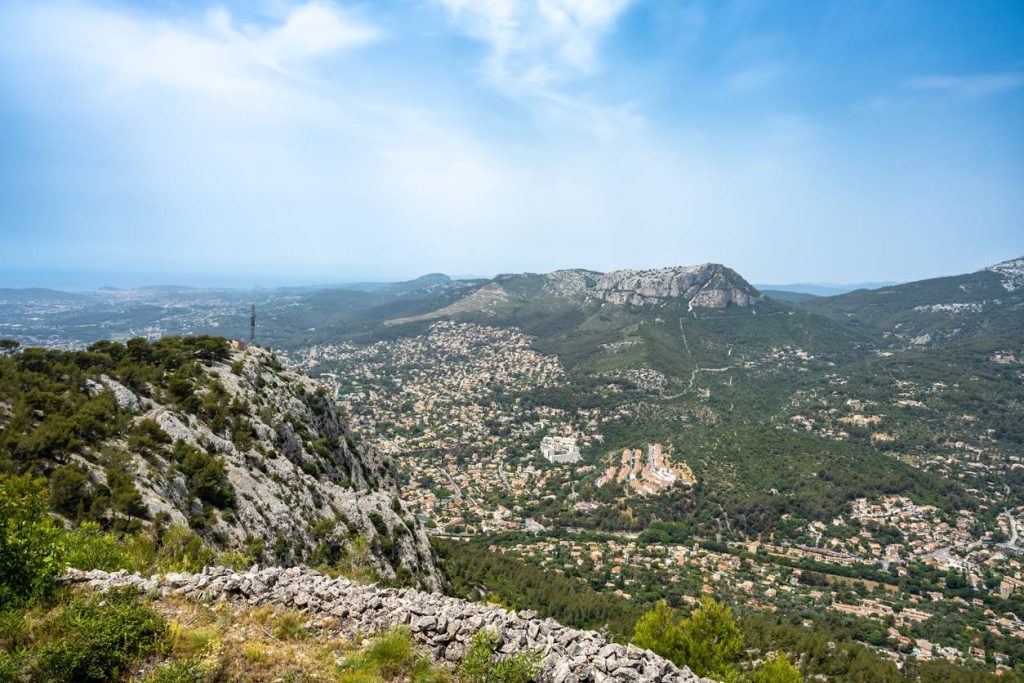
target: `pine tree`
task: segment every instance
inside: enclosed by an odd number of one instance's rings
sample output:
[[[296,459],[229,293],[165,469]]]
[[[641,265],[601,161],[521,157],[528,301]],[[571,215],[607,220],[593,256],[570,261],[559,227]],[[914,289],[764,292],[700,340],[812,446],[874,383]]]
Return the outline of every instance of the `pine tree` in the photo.
[[[751,683],[803,683],[803,678],[799,671],[790,663],[785,655],[778,652],[773,658],[769,660],[755,671],[751,677]]]
[[[727,678],[735,672],[734,664],[738,659],[742,649],[743,637],[730,608],[724,604],[706,596],[701,600],[701,605],[691,616],[680,624],[680,634],[685,664],[700,676]]]
[[[683,656],[679,618],[675,611],[669,607],[665,600],[660,600],[653,609],[642,616],[635,624],[633,642],[639,647],[647,649],[678,664],[682,660]]]

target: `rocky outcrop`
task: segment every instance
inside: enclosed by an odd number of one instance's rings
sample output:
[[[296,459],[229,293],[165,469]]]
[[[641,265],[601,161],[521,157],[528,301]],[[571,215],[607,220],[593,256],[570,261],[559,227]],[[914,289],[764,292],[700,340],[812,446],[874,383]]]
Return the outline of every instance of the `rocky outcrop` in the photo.
[[[99,381],[91,380],[86,380],[86,387],[90,395],[96,395],[108,391],[112,394],[119,409],[131,412],[135,412],[141,409],[141,403],[139,398],[130,390],[118,382],[105,375],[101,375]]]
[[[743,307],[751,305],[760,299],[760,294],[740,276],[730,269],[718,264],[704,264],[695,266],[675,267],[647,270],[620,270],[600,275],[592,288],[588,289],[588,294],[607,303],[624,305],[647,306],[662,304],[674,299],[687,300],[690,308],[722,309],[732,305]]]
[[[638,306],[659,306],[675,301],[685,302],[689,308],[724,309],[731,306],[748,307],[761,300],[761,294],[733,270],[717,263],[646,270],[621,270],[605,273],[581,269],[566,269],[546,273],[502,274],[451,304],[427,313],[388,320],[384,324],[388,326],[469,314],[476,316],[500,317],[504,314],[518,315],[521,310],[536,310],[536,306],[570,306],[596,300],[610,304]]]
[[[570,296],[583,293],[595,286],[602,273],[580,269],[568,269],[550,272],[546,274],[543,289],[552,294],[563,296]]]
[[[1019,289],[1024,288],[1024,257],[1021,257],[996,264],[985,269],[996,273],[1002,277],[1002,285],[1005,290],[1009,292],[1014,292]]]
[[[254,347],[236,348],[227,362],[205,366],[206,377],[194,383],[196,398],[210,398],[216,388],[219,404],[231,407],[232,419],[217,423],[202,412],[192,413],[140,396],[105,376],[87,386],[89,393],[110,392],[121,409],[131,414],[135,425],[155,423],[168,438],[165,446],[140,453],[130,441],[110,444],[131,454],[131,473],[153,520],[160,514],[171,523],[194,526],[215,547],[242,551],[276,563],[327,561],[355,546],[366,547],[364,561],[383,579],[403,577],[433,591],[441,587],[442,580],[425,530],[399,499],[394,462],[366,444],[359,444],[340,418],[326,388],[307,376],[283,369],[270,352]],[[233,492],[233,504],[215,506],[192,491],[181,468],[180,443],[219,463]],[[80,457],[77,461],[97,483],[103,483],[103,471]]]
[[[253,605],[269,604],[284,608],[301,610],[310,615],[312,624],[344,639],[373,634],[396,626],[407,626],[418,644],[429,651],[436,661],[460,662],[473,635],[481,629],[490,629],[501,637],[500,653],[509,653],[532,649],[539,650],[544,657],[538,680],[550,683],[576,683],[610,681],[633,681],[671,683],[711,683],[649,651],[610,642],[597,633],[569,628],[529,611],[511,612],[492,605],[483,605],[433,593],[364,585],[341,578],[335,580],[305,568],[254,568],[242,573],[219,567],[208,567],[200,574],[170,574],[146,578],[124,572],[113,573],[70,570],[63,582],[85,584],[101,591],[127,586],[150,595],[176,595],[211,601],[238,601]]]

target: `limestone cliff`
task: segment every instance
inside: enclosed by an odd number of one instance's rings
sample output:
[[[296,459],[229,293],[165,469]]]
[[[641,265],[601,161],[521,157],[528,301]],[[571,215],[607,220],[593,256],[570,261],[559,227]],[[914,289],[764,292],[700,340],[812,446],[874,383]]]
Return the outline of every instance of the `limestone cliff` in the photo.
[[[371,447],[358,443],[337,414],[333,399],[322,385],[306,376],[283,369],[270,352],[253,347],[236,347],[225,361],[206,363],[193,388],[195,399],[230,406],[234,416],[228,421],[208,417],[207,411],[183,409],[180,402],[170,406],[151,396],[142,396],[105,375],[87,381],[86,390],[94,395],[109,392],[136,427],[147,425],[163,446],[145,449],[122,435],[103,445],[130,453],[129,469],[150,518],[194,527],[217,548],[242,550],[276,562],[297,563],[345,552],[359,537],[368,547],[368,560],[380,578],[403,578],[435,591],[443,583],[425,531],[399,500],[394,463]],[[231,504],[212,504],[189,478],[187,458],[200,462],[211,457],[219,465],[229,486]],[[103,485],[107,476],[95,459],[75,453],[69,460],[85,470],[95,485]]]
[[[732,305],[742,307],[748,306],[760,299],[760,294],[736,272],[720,264],[701,264],[703,265],[674,267],[646,270],[619,270],[601,275],[593,286],[587,290],[589,295],[608,303],[646,306],[662,304],[673,299],[687,300],[690,308],[701,308],[720,309]]]

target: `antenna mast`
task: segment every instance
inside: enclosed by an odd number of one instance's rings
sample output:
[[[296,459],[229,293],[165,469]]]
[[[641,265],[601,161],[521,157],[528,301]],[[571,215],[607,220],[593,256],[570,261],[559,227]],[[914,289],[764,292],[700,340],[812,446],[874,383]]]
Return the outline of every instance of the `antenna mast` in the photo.
[[[251,308],[250,327],[250,343],[255,346],[256,340],[256,318],[255,305],[253,304]]]

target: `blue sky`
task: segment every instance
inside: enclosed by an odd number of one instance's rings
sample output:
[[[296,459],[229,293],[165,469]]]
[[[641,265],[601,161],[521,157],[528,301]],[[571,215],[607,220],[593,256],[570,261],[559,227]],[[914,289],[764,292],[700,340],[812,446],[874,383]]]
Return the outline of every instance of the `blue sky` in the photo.
[[[718,261],[758,282],[903,280],[968,271],[1024,252],[1024,4],[1015,0],[854,2],[627,0],[418,0],[386,2],[58,2],[5,0],[0,12],[0,285],[263,284],[403,278],[431,271],[470,274],[585,267],[601,270]]]

